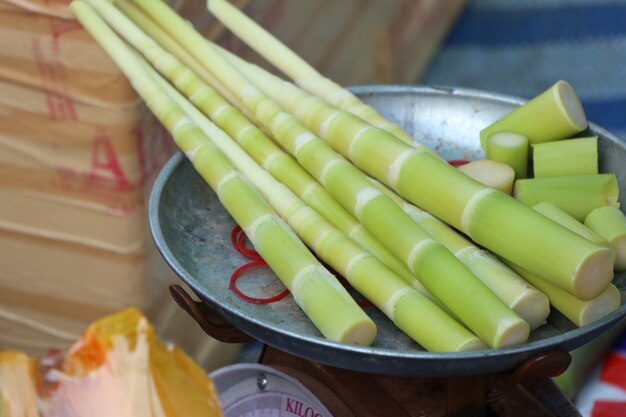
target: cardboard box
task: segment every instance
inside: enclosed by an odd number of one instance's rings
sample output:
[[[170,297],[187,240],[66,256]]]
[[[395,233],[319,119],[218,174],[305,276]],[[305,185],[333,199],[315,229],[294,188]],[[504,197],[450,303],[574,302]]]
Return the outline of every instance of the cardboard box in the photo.
[[[138,103],[137,95],[114,63],[82,27],[79,22],[24,12],[0,12],[0,78],[37,88],[99,106],[134,106]]]
[[[242,347],[238,344],[224,344],[209,337],[199,327],[170,297],[167,285],[180,282],[159,255],[153,244],[147,244],[145,253],[138,256],[113,255],[106,251],[85,248],[83,245],[59,244],[53,241],[21,234],[0,232],[0,263],[4,266],[0,275],[0,350],[18,350],[36,357],[42,357],[55,350],[65,350],[83,333],[90,322],[127,306],[138,306],[146,313],[162,340],[175,343],[209,371],[231,363]]]
[[[226,363],[239,349],[239,345],[224,345],[209,338],[174,304],[167,292],[168,283],[179,282],[157,253],[147,231],[145,204],[151,177],[173,150],[170,140],[150,117],[120,72],[70,15],[67,0],[0,0],[0,265],[0,349],[18,349],[37,356],[51,348],[65,349],[94,319],[131,305],[145,310],[164,338],[173,340],[210,368]],[[408,0],[344,0],[340,1],[234,0],[235,4],[285,42],[327,76],[344,85],[416,81],[428,59],[462,7],[462,1]],[[226,31],[205,10],[205,1],[170,1],[206,35],[251,61],[268,65]]]
[[[148,236],[145,217],[146,201],[151,181],[163,164],[174,151],[175,147],[169,135],[156,120],[142,105],[128,111],[100,110],[67,98],[63,100],[74,112],[60,112],[53,115],[47,105],[52,94],[0,81],[0,138],[0,228],[50,238],[106,249],[119,253],[132,253],[144,246]],[[11,95],[2,95],[3,89]]]
[[[18,83],[96,106],[134,108],[139,102],[137,95],[125,77],[109,57],[73,17],[68,7],[70,1],[24,1],[4,2],[5,7],[0,7],[0,79]],[[201,29],[215,21],[207,18],[203,2],[191,1],[170,1],[179,12]],[[47,15],[28,11],[46,12]]]

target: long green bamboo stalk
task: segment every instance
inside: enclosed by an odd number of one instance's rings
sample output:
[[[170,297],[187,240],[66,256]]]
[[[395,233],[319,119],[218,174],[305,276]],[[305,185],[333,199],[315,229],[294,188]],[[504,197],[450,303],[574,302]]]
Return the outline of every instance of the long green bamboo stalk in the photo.
[[[234,164],[242,173],[263,195],[266,199],[308,246],[312,248],[318,256],[348,280],[353,287],[385,313],[398,327],[426,349],[430,351],[464,351],[485,348],[485,344],[441,309],[433,302],[410,286],[347,236],[335,228],[319,214],[307,206],[281,183],[277,181],[222,131],[208,120],[205,116],[164,80],[154,76],[166,91],[191,119],[206,135]]]
[[[219,94],[231,103],[237,103],[238,98],[220,84],[213,75],[195,60],[195,58],[182,47],[171,37],[157,25],[136,6],[128,0],[112,0],[116,7],[120,9],[126,17],[133,21],[144,32],[149,36],[151,40],[173,55],[196,75],[206,83],[210,85],[217,90]],[[245,109],[242,111],[248,119],[254,120],[254,116]],[[146,43],[139,40],[134,41],[135,46],[140,41],[145,47]]]
[[[347,292],[336,280],[315,258],[282,220],[260,196],[256,190],[250,187],[221,152],[207,140],[205,136],[151,78],[125,45],[93,10],[89,5],[81,1],[74,1],[71,5],[71,10],[82,24],[120,68],[157,117],[172,134],[177,145],[188,157],[198,172],[217,194],[221,202],[233,217],[244,229],[257,250],[277,275],[290,290],[295,300],[325,337],[332,340],[368,345],[373,341],[376,331],[376,325],[356,304]]]
[[[197,63],[192,71],[141,30],[145,28],[166,46],[188,61],[192,59],[173,39],[139,10],[135,6],[126,4],[122,11],[131,13],[132,21],[126,16],[114,7],[102,2],[95,2],[94,5],[114,29],[139,51],[207,116],[211,117],[218,126],[224,130],[263,167],[336,227],[363,246],[409,284],[434,300],[434,298],[404,264],[398,259],[374,237],[290,156],[281,149],[256,126],[248,120],[234,107],[203,80],[207,78],[215,82],[213,75],[201,78],[195,74]],[[202,73],[209,72],[201,67]]]
[[[429,152],[433,152],[419,143],[399,126],[389,121],[384,117],[373,107],[365,104],[350,92],[321,74],[272,35],[228,2],[224,0],[207,0],[207,7],[221,22],[258,53],[286,74],[305,90],[317,96],[322,97],[337,107],[348,112],[352,113],[371,124],[387,131],[403,142]]]
[[[327,144],[301,125],[294,117],[284,111],[244,77],[233,67],[197,33],[161,2],[137,0],[137,4],[149,15],[163,27],[202,63],[233,92],[239,95],[240,99],[265,127],[269,129],[282,146],[295,156],[300,164],[310,173],[375,236],[379,239],[397,256],[405,262],[422,283],[479,337],[491,347],[504,346],[521,343],[528,337],[529,325],[506,306],[448,251],[422,231],[394,202],[372,187],[358,170],[329,148]]]
[[[258,85],[332,145],[334,149],[349,157],[360,169],[389,186],[404,198],[466,234],[474,241],[507,259],[584,299],[596,297],[613,278],[611,251],[586,240],[519,203],[509,195],[487,188],[430,154],[413,149],[389,137],[388,133],[365,123],[361,120],[341,111],[264,71],[233,56],[239,68]]]
[[[549,300],[545,295],[529,284],[492,254],[476,246],[447,225],[428,213],[412,204],[407,202],[376,180],[370,179],[375,186],[391,198],[417,223],[431,236],[442,244],[449,250],[485,284],[497,297],[529,323],[531,331],[545,323],[550,311]]]

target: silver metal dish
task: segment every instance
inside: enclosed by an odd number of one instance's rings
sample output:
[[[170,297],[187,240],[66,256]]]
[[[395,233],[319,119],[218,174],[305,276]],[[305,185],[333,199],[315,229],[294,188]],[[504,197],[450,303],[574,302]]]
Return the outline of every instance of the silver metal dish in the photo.
[[[195,293],[237,328],[266,344],[304,358],[340,368],[379,374],[434,377],[475,375],[508,371],[541,353],[556,349],[570,351],[592,340],[622,320],[626,315],[624,301],[619,310],[593,324],[579,329],[557,312],[551,313],[547,324],[533,332],[528,343],[517,347],[461,353],[443,353],[427,352],[397,329],[384,315],[375,309],[366,310],[378,325],[379,333],[371,348],[332,342],[324,339],[289,297],[270,305],[257,305],[238,299],[228,288],[228,281],[233,271],[247,261],[230,246],[230,233],[235,224],[212,192],[181,154],[177,154],[166,165],[157,179],[152,192],[149,209],[150,223],[154,238],[161,253],[170,266]],[[481,129],[524,102],[517,98],[467,89],[409,86],[366,86],[353,89],[362,99],[377,108],[390,119],[400,124],[417,139],[436,150],[447,159],[474,159],[482,156],[478,134]],[[626,172],[622,162],[626,159],[626,142],[592,123],[586,135],[598,135],[601,171],[617,173],[623,203]],[[260,268],[240,280],[240,288],[251,294],[273,295],[283,290],[282,283],[266,268]],[[617,274],[614,282],[621,290],[623,300],[626,289],[626,274]]]

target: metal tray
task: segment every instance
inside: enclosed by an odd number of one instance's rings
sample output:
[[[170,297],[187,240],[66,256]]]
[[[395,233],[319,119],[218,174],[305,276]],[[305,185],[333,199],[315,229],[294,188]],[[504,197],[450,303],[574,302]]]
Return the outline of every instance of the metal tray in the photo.
[[[340,368],[379,374],[434,377],[475,375],[508,371],[541,353],[556,349],[570,351],[592,340],[622,320],[626,313],[624,302],[618,311],[584,328],[578,328],[557,312],[551,313],[547,324],[532,332],[529,342],[518,347],[457,353],[435,353],[426,351],[402,333],[381,313],[375,309],[366,310],[378,325],[379,333],[371,348],[332,342],[324,339],[289,297],[270,305],[256,305],[237,298],[228,288],[228,281],[233,271],[247,261],[232,248],[228,239],[235,224],[211,190],[179,152],[168,162],[155,182],[149,208],[150,225],[158,248],[169,265],[194,292],[237,328],[266,344],[304,358]],[[364,86],[353,89],[363,100],[376,107],[390,119],[400,124],[415,137],[449,159],[469,159],[482,157],[477,134],[482,128],[524,102],[518,98],[465,89],[410,86]],[[600,127],[591,124],[585,135],[596,135],[600,137],[599,154],[601,171],[617,173],[623,204],[626,170],[622,163],[626,157],[626,143]],[[251,294],[273,295],[283,290],[282,283],[266,268],[260,268],[240,280],[240,288]],[[621,290],[623,300],[626,292],[626,274],[617,274],[614,282]]]

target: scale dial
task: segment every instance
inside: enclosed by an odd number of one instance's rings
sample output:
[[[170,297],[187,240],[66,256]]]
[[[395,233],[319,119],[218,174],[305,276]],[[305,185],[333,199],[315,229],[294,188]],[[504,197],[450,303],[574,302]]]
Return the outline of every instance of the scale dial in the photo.
[[[256,364],[237,364],[218,369],[210,374],[216,385],[220,400],[223,413],[225,417],[333,417],[322,403],[312,392],[296,379],[282,372],[268,366]]]

